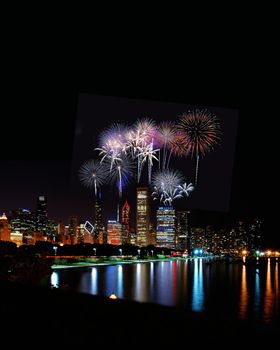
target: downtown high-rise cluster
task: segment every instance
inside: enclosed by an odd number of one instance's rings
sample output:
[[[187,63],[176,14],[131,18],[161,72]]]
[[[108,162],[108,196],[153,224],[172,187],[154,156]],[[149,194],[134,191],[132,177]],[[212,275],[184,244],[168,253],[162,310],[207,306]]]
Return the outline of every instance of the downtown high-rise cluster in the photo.
[[[192,213],[189,209],[177,210],[172,206],[159,206],[155,213],[151,211],[149,188],[145,187],[136,187],[136,206],[134,210],[126,199],[118,208],[115,217],[105,222],[102,211],[103,204],[101,198],[94,198],[92,218],[82,221],[76,216],[71,216],[66,224],[62,222],[56,223],[48,218],[48,210],[47,199],[44,195],[37,198],[36,208],[34,213],[27,209],[19,209],[11,210],[7,216],[3,214],[0,218],[0,240],[14,242],[19,246],[23,244],[34,244],[38,241],[48,241],[55,244],[70,245],[82,243],[119,245],[128,244],[144,247],[151,245],[157,247],[190,251],[196,249],[217,253],[236,253],[245,249],[253,251],[261,248],[262,230],[262,223],[258,219],[251,222],[238,222],[232,227],[219,228],[209,225],[192,225]],[[132,216],[136,216],[135,222],[132,222]]]

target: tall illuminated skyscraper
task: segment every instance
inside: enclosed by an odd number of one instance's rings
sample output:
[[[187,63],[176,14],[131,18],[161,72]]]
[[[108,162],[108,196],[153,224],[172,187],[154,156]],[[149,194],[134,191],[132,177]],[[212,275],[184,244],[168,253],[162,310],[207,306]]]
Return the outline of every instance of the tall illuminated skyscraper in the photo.
[[[39,196],[37,199],[36,213],[35,222],[36,226],[36,230],[45,234],[47,233],[47,198],[44,196]]]
[[[158,247],[175,248],[175,211],[172,206],[168,207],[160,207],[157,211],[157,226],[156,239],[156,243]]]
[[[78,217],[76,216],[71,216],[69,219],[69,226],[68,233],[70,236],[71,245],[72,244],[77,244],[78,242]]]
[[[127,201],[127,199],[122,208],[121,217],[121,222],[123,226],[123,243],[130,243],[130,207]]]
[[[177,210],[176,217],[176,248],[181,249],[188,249],[188,243],[190,239],[190,211],[182,210],[178,211]]]
[[[149,197],[148,188],[146,187],[138,187],[137,190],[137,196],[136,200],[137,200],[136,223],[136,233],[137,237],[136,241],[137,245],[141,246],[145,246],[149,243],[148,242],[150,223],[150,218]]]
[[[101,199],[101,195],[99,194],[98,198],[96,195],[94,202],[94,224],[95,230],[97,233],[101,230],[102,230],[104,226],[103,221],[102,210]]]

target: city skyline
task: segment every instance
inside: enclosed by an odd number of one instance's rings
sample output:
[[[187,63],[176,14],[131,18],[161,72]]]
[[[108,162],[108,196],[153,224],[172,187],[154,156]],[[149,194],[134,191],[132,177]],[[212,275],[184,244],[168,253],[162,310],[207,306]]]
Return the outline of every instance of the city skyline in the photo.
[[[94,222],[95,228],[87,221],[82,221],[76,216],[70,216],[68,223],[56,223],[48,217],[48,200],[44,195],[37,198],[36,212],[31,212],[26,209],[20,209],[12,211],[7,218],[6,214],[0,217],[0,240],[15,242],[19,247],[23,244],[33,245],[39,241],[48,241],[51,245],[68,246],[80,244],[84,247],[84,243],[123,245],[127,248],[127,243],[145,248],[152,245],[158,248],[179,249],[186,249],[190,252],[195,252],[198,248],[200,252],[221,254],[260,254],[260,249],[268,248],[263,239],[263,224],[261,220],[239,221],[231,222],[221,220],[213,224],[209,221],[197,220],[197,213],[186,210],[181,212],[169,206],[159,206],[156,213],[156,227],[152,226],[146,187],[138,187],[136,197],[137,204],[136,211],[136,230],[132,227],[128,229],[130,222],[130,209],[127,202],[121,209],[119,220],[111,220],[103,221],[99,214]]]
[[[4,146],[6,151],[1,154],[10,160],[2,159],[1,179],[3,186],[1,196],[0,211],[5,212],[20,207],[35,210],[35,198],[39,195],[46,195],[50,203],[50,216],[56,220],[67,220],[71,215],[88,216],[80,207],[81,202],[89,204],[92,195],[80,185],[81,198],[80,202],[75,200],[72,192],[67,189],[71,181],[72,152],[71,143],[64,152],[64,159],[59,159],[61,150],[65,147],[64,143],[60,144],[57,140],[53,143],[50,138],[50,130],[55,131],[55,137],[60,134],[62,139],[66,136],[71,139],[70,134],[74,132],[75,126],[76,111],[72,111],[72,122],[65,124],[63,120],[53,124],[52,129],[48,126],[46,130],[36,129],[41,136],[36,139],[43,140],[40,145],[43,159],[37,160],[31,152],[30,138],[32,134],[26,126],[23,130],[26,136],[26,141],[20,152],[12,152],[8,147],[9,136],[4,134]],[[229,211],[236,217],[245,218],[257,217],[263,220],[265,213],[264,193],[258,193],[257,189],[263,177],[265,170],[258,166],[258,159],[255,152],[251,152],[257,147],[257,140],[261,128],[257,121],[252,122],[252,118],[249,114],[245,116],[245,111],[241,109],[235,152]],[[227,100],[221,97],[220,101],[214,98],[212,100],[217,107],[221,106],[239,108],[239,103],[234,98]],[[270,228],[267,234],[270,244],[279,244],[279,239],[273,233]],[[202,105],[211,105],[211,94],[207,99],[205,91],[197,104]],[[164,102],[176,101],[176,92],[160,99]],[[77,99],[68,97],[68,102],[76,105]],[[127,94],[129,98],[143,98],[143,96],[131,96]],[[60,91],[62,97],[66,98],[66,92]],[[194,105],[191,98],[186,103]],[[182,95],[178,94],[178,99],[183,101]],[[45,157],[47,148],[49,157]],[[111,123],[107,120],[103,125]],[[19,147],[21,142],[17,141]]]

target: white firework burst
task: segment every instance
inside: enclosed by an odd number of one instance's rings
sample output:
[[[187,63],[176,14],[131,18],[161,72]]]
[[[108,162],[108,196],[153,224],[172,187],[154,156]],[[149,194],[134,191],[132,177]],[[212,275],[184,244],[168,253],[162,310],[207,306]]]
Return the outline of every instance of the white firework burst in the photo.
[[[79,176],[81,183],[85,186],[89,188],[94,188],[94,192],[96,196],[97,194],[97,189],[105,183],[106,177],[106,169],[102,163],[101,165],[98,161],[94,160],[89,160],[82,164],[82,165],[79,170]]]

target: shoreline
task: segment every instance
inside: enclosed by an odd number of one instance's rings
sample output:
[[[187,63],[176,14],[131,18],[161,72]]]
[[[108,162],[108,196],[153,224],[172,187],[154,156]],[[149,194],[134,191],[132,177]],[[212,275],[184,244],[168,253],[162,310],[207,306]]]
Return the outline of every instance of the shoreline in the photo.
[[[60,269],[76,268],[87,267],[108,266],[113,265],[131,264],[140,263],[160,262],[163,262],[181,260],[190,260],[193,258],[179,258],[169,257],[171,258],[157,259],[153,259],[145,260],[147,259],[131,260],[118,261],[98,262],[89,263],[87,262],[80,262],[72,264],[66,265],[52,265],[51,267],[53,270]]]

